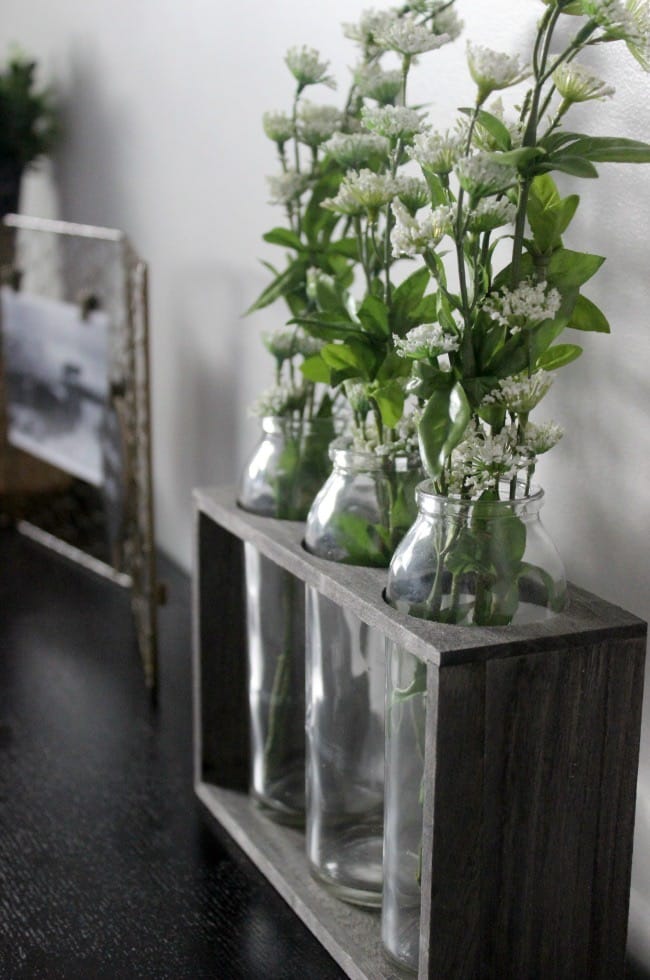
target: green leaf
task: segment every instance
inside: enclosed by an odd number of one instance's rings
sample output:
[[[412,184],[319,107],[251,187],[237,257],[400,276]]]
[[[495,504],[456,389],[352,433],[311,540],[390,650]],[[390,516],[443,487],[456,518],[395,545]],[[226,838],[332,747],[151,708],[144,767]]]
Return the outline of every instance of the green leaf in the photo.
[[[650,163],[650,144],[636,140],[617,137],[581,137],[571,144],[567,151],[594,162],[637,163]]]
[[[306,274],[306,266],[303,260],[297,260],[292,263],[266,287],[255,302],[247,309],[246,314],[266,307],[304,282],[304,278]]]
[[[405,395],[403,387],[396,381],[392,381],[375,389],[371,394],[380,411],[383,424],[389,427],[394,427],[402,417]]]
[[[356,238],[345,238],[328,245],[325,251],[327,255],[334,255],[343,256],[351,259],[358,260],[359,254],[359,246]]]
[[[347,553],[346,563],[368,566],[385,567],[389,564],[391,554],[389,538],[389,532],[381,526],[368,523],[364,518],[348,512],[335,515],[334,521],[335,527],[336,544]]]
[[[311,336],[327,341],[355,339],[365,340],[366,336],[362,331],[348,320],[340,319],[333,316],[322,316],[312,315],[308,317],[294,317],[289,322],[303,327]]]
[[[600,309],[591,301],[583,295],[578,296],[568,327],[579,330],[606,333],[610,333],[610,326],[608,321]]]
[[[538,174],[556,170],[575,176],[583,178],[598,178],[598,172],[592,163],[586,158],[571,154],[559,153],[547,158],[536,166],[535,171]]]
[[[477,117],[477,121],[492,137],[495,143],[500,150],[507,151],[511,150],[511,138],[509,130],[499,118],[484,110],[479,110]],[[474,115],[475,110],[473,108],[463,107],[459,111],[470,117]]]
[[[304,250],[304,247],[299,236],[290,230],[282,227],[277,227],[263,235],[263,240],[272,244],[276,244],[298,250]]]
[[[605,260],[603,257],[587,253],[582,253],[564,249],[558,249],[552,256],[548,268],[548,279],[551,284],[557,287],[560,291],[574,287],[580,287],[594,275],[602,265]]]
[[[330,369],[319,353],[311,356],[305,359],[300,366],[300,370],[306,379],[315,383],[319,382],[329,384],[331,375]]]
[[[423,174],[429,189],[432,204],[434,208],[449,203],[449,195],[438,176],[427,168],[422,166]]]
[[[326,345],[320,352],[323,360],[328,366],[340,372],[345,372],[348,377],[359,377],[365,380],[373,380],[377,365],[377,358],[373,350],[365,343],[351,338],[343,343]]]
[[[535,160],[546,155],[545,151],[539,147],[521,147],[517,149],[504,152],[494,153],[489,154],[492,161],[497,164],[511,166],[515,167],[521,171],[527,170],[528,166]]]
[[[572,219],[579,203],[579,197],[574,194],[562,200],[553,180],[548,173],[536,176],[530,188],[527,210],[527,217],[534,236],[535,246],[542,253],[547,253],[561,243],[561,236]]]
[[[373,295],[367,294],[357,314],[359,319],[368,333],[383,338],[390,336],[390,329],[388,319],[388,312],[383,302]]]
[[[420,451],[424,466],[429,476],[434,479],[439,477],[452,451],[461,441],[471,417],[471,409],[463,388],[459,382],[450,388],[434,391],[424,409],[418,429],[419,437]]]
[[[566,344],[561,344],[551,347],[546,351],[537,359],[536,368],[541,368],[548,371],[555,370],[577,359],[583,353],[583,348],[576,345]]]
[[[392,293],[390,320],[391,330],[402,337],[411,327],[410,317],[421,302],[430,280],[430,273],[426,267],[422,267],[405,279]]]

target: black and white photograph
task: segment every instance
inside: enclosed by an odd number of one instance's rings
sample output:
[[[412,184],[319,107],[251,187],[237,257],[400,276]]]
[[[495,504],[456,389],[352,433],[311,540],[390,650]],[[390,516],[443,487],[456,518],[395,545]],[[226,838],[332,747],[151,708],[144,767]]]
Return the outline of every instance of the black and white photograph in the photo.
[[[95,486],[101,486],[103,481],[102,436],[107,412],[109,316],[104,312],[94,311],[83,315],[81,306],[18,292],[9,287],[2,287],[2,317],[8,415],[8,439],[12,445],[42,459]]]

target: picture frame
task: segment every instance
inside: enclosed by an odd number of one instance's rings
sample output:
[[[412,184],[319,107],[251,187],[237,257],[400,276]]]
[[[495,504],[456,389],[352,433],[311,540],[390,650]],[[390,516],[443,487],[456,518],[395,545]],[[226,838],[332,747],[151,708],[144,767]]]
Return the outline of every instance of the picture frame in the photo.
[[[13,214],[3,218],[3,260],[0,291],[0,516],[16,524],[17,530],[129,591],[146,684],[154,693],[157,686],[157,608],[165,596],[156,574],[152,477],[147,269],[123,231]]]

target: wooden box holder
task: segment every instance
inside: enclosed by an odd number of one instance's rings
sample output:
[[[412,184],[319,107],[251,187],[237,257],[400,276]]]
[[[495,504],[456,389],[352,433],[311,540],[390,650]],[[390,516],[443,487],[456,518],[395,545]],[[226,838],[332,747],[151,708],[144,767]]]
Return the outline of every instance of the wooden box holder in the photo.
[[[251,542],[260,552],[427,663],[426,784],[424,804],[420,979],[549,978],[623,978],[624,968],[644,671],[646,624],[625,611],[573,586],[567,612],[542,623],[502,628],[465,628],[425,622],[394,611],[382,599],[386,571],[330,563],[307,554],[302,547],[303,524],[256,517],[237,508],[232,489],[195,491],[194,660],[195,790],[208,812],[227,830],[353,980],[388,980],[400,974],[381,954],[379,914],[351,907],[327,894],[308,874],[302,832],[270,822],[247,796],[249,759],[243,542]]]

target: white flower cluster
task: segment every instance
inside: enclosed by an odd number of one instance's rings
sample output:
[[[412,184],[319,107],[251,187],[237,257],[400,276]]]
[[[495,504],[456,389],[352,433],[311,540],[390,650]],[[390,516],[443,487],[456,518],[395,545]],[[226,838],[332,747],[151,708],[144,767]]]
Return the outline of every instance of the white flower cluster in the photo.
[[[420,114],[415,110],[400,106],[385,105],[387,106],[365,107],[362,111],[362,123],[368,129],[392,140],[400,139],[404,141],[410,141],[414,135],[420,132],[422,128],[422,120]]]
[[[413,143],[407,150],[409,156],[413,159],[425,170],[429,170],[438,175],[445,175],[451,172],[463,153],[462,138],[457,134],[447,132],[443,134],[435,132],[433,133],[420,133],[414,136]]]
[[[441,206],[433,210],[430,205],[420,210],[415,216],[411,216],[408,210],[402,202],[398,200],[393,202],[391,206],[396,222],[391,232],[392,253],[394,257],[422,254],[426,250],[435,248],[446,234],[450,231],[453,218],[452,209],[446,206]]]
[[[374,42],[381,49],[387,51],[393,51],[406,56],[413,56],[437,49],[450,42],[452,38],[446,34],[436,34],[428,27],[418,22],[414,14],[410,13],[400,17],[391,18],[387,17],[374,29]]]
[[[294,136],[294,129],[292,120],[289,115],[281,111],[265,112],[263,115],[263,125],[264,131],[268,138],[279,144],[281,146]]]
[[[449,489],[452,494],[469,493],[476,497],[488,489],[493,489],[499,480],[512,480],[525,467],[531,464],[529,454],[518,444],[518,435],[516,426],[508,426],[496,435],[489,434],[481,427],[477,426],[452,453]]]
[[[394,334],[393,338],[396,352],[401,358],[418,359],[429,357],[434,357],[457,350],[460,342],[459,337],[444,330],[440,324],[434,323],[419,325],[409,330],[403,338]]]
[[[467,57],[470,73],[479,90],[479,102],[483,102],[491,92],[512,86],[526,79],[531,73],[530,67],[522,64],[518,55],[513,56],[495,51],[483,46],[467,43]]]
[[[585,67],[575,63],[565,63],[557,68],[553,74],[553,81],[563,99],[570,103],[577,103],[586,101],[604,99],[615,95],[615,90],[612,86],[608,85]]]
[[[581,5],[585,14],[593,19],[612,37],[616,39],[622,39],[634,45],[647,46],[650,27],[650,11],[647,0],[596,0],[581,0]]]
[[[502,405],[512,413],[523,414],[529,414],[547,393],[553,382],[553,378],[551,374],[543,370],[538,370],[529,377],[523,374],[508,377],[499,381],[497,388],[484,397],[482,404],[486,405],[497,404]]]
[[[297,133],[300,141],[311,147],[317,147],[330,138],[339,129],[342,119],[341,114],[335,106],[318,105],[306,100],[302,100],[297,115]]]
[[[356,169],[367,163],[373,157],[386,158],[389,148],[389,144],[385,137],[369,133],[347,133],[337,132],[323,144],[322,149],[336,160],[339,164],[347,169]]]
[[[281,384],[269,387],[252,403],[249,409],[249,414],[256,417],[277,416],[282,416],[301,407],[304,403],[306,395],[305,389],[301,386],[289,384]]]
[[[425,182],[420,178],[408,175],[398,175],[396,178],[396,190],[398,198],[406,207],[409,212],[413,214],[428,203],[429,199],[429,195],[428,188]]]
[[[368,10],[362,13],[360,20],[357,24],[346,22],[342,25],[344,36],[360,44],[364,52],[368,57],[379,52],[375,39],[377,31],[380,30],[385,21],[396,19],[399,15],[399,11],[395,8],[387,11]]]
[[[402,74],[400,70],[385,70],[375,62],[364,64],[357,69],[354,76],[356,85],[360,94],[365,97],[373,99],[383,105],[394,104],[400,92],[402,84]]]
[[[514,167],[496,162],[491,154],[480,152],[469,156],[463,157],[455,164],[454,171],[462,187],[473,197],[484,197],[500,193],[517,183],[517,172]]]
[[[470,211],[468,217],[468,229],[473,232],[486,232],[512,223],[516,220],[517,206],[505,199],[497,200],[490,198],[481,199],[476,208]]]
[[[485,302],[484,308],[493,320],[510,328],[512,334],[516,334],[523,328],[532,326],[545,320],[554,318],[561,305],[561,295],[555,288],[549,287],[545,281],[535,283],[531,280],[523,280],[513,291],[506,288]]]
[[[287,325],[275,329],[269,333],[264,333],[262,339],[267,349],[276,359],[280,364],[284,361],[299,355],[306,357],[318,352],[323,347],[323,342],[310,336],[300,327]]]
[[[463,21],[459,17],[455,9],[449,6],[446,0],[438,0],[438,2],[434,2],[433,7],[434,16],[433,23],[433,29],[436,34],[445,35],[452,41],[457,39],[462,32],[464,25]]]
[[[309,181],[307,176],[289,168],[286,172],[279,175],[267,177],[271,195],[270,203],[287,205],[297,200],[307,189]]]
[[[530,454],[536,456],[544,454],[554,447],[564,435],[564,431],[562,427],[551,421],[539,424],[528,423],[525,430],[525,445]]]
[[[358,172],[348,172],[343,179],[335,197],[326,199],[322,202],[322,206],[335,212],[354,216],[366,212],[374,218],[378,211],[392,201],[396,194],[397,188],[396,182],[390,175],[374,173],[368,169],[363,169]]]
[[[331,88],[336,88],[336,84],[333,78],[327,74],[329,62],[321,61],[319,51],[304,45],[290,48],[285,57],[285,61],[289,69],[301,87],[317,84],[323,84]]]

